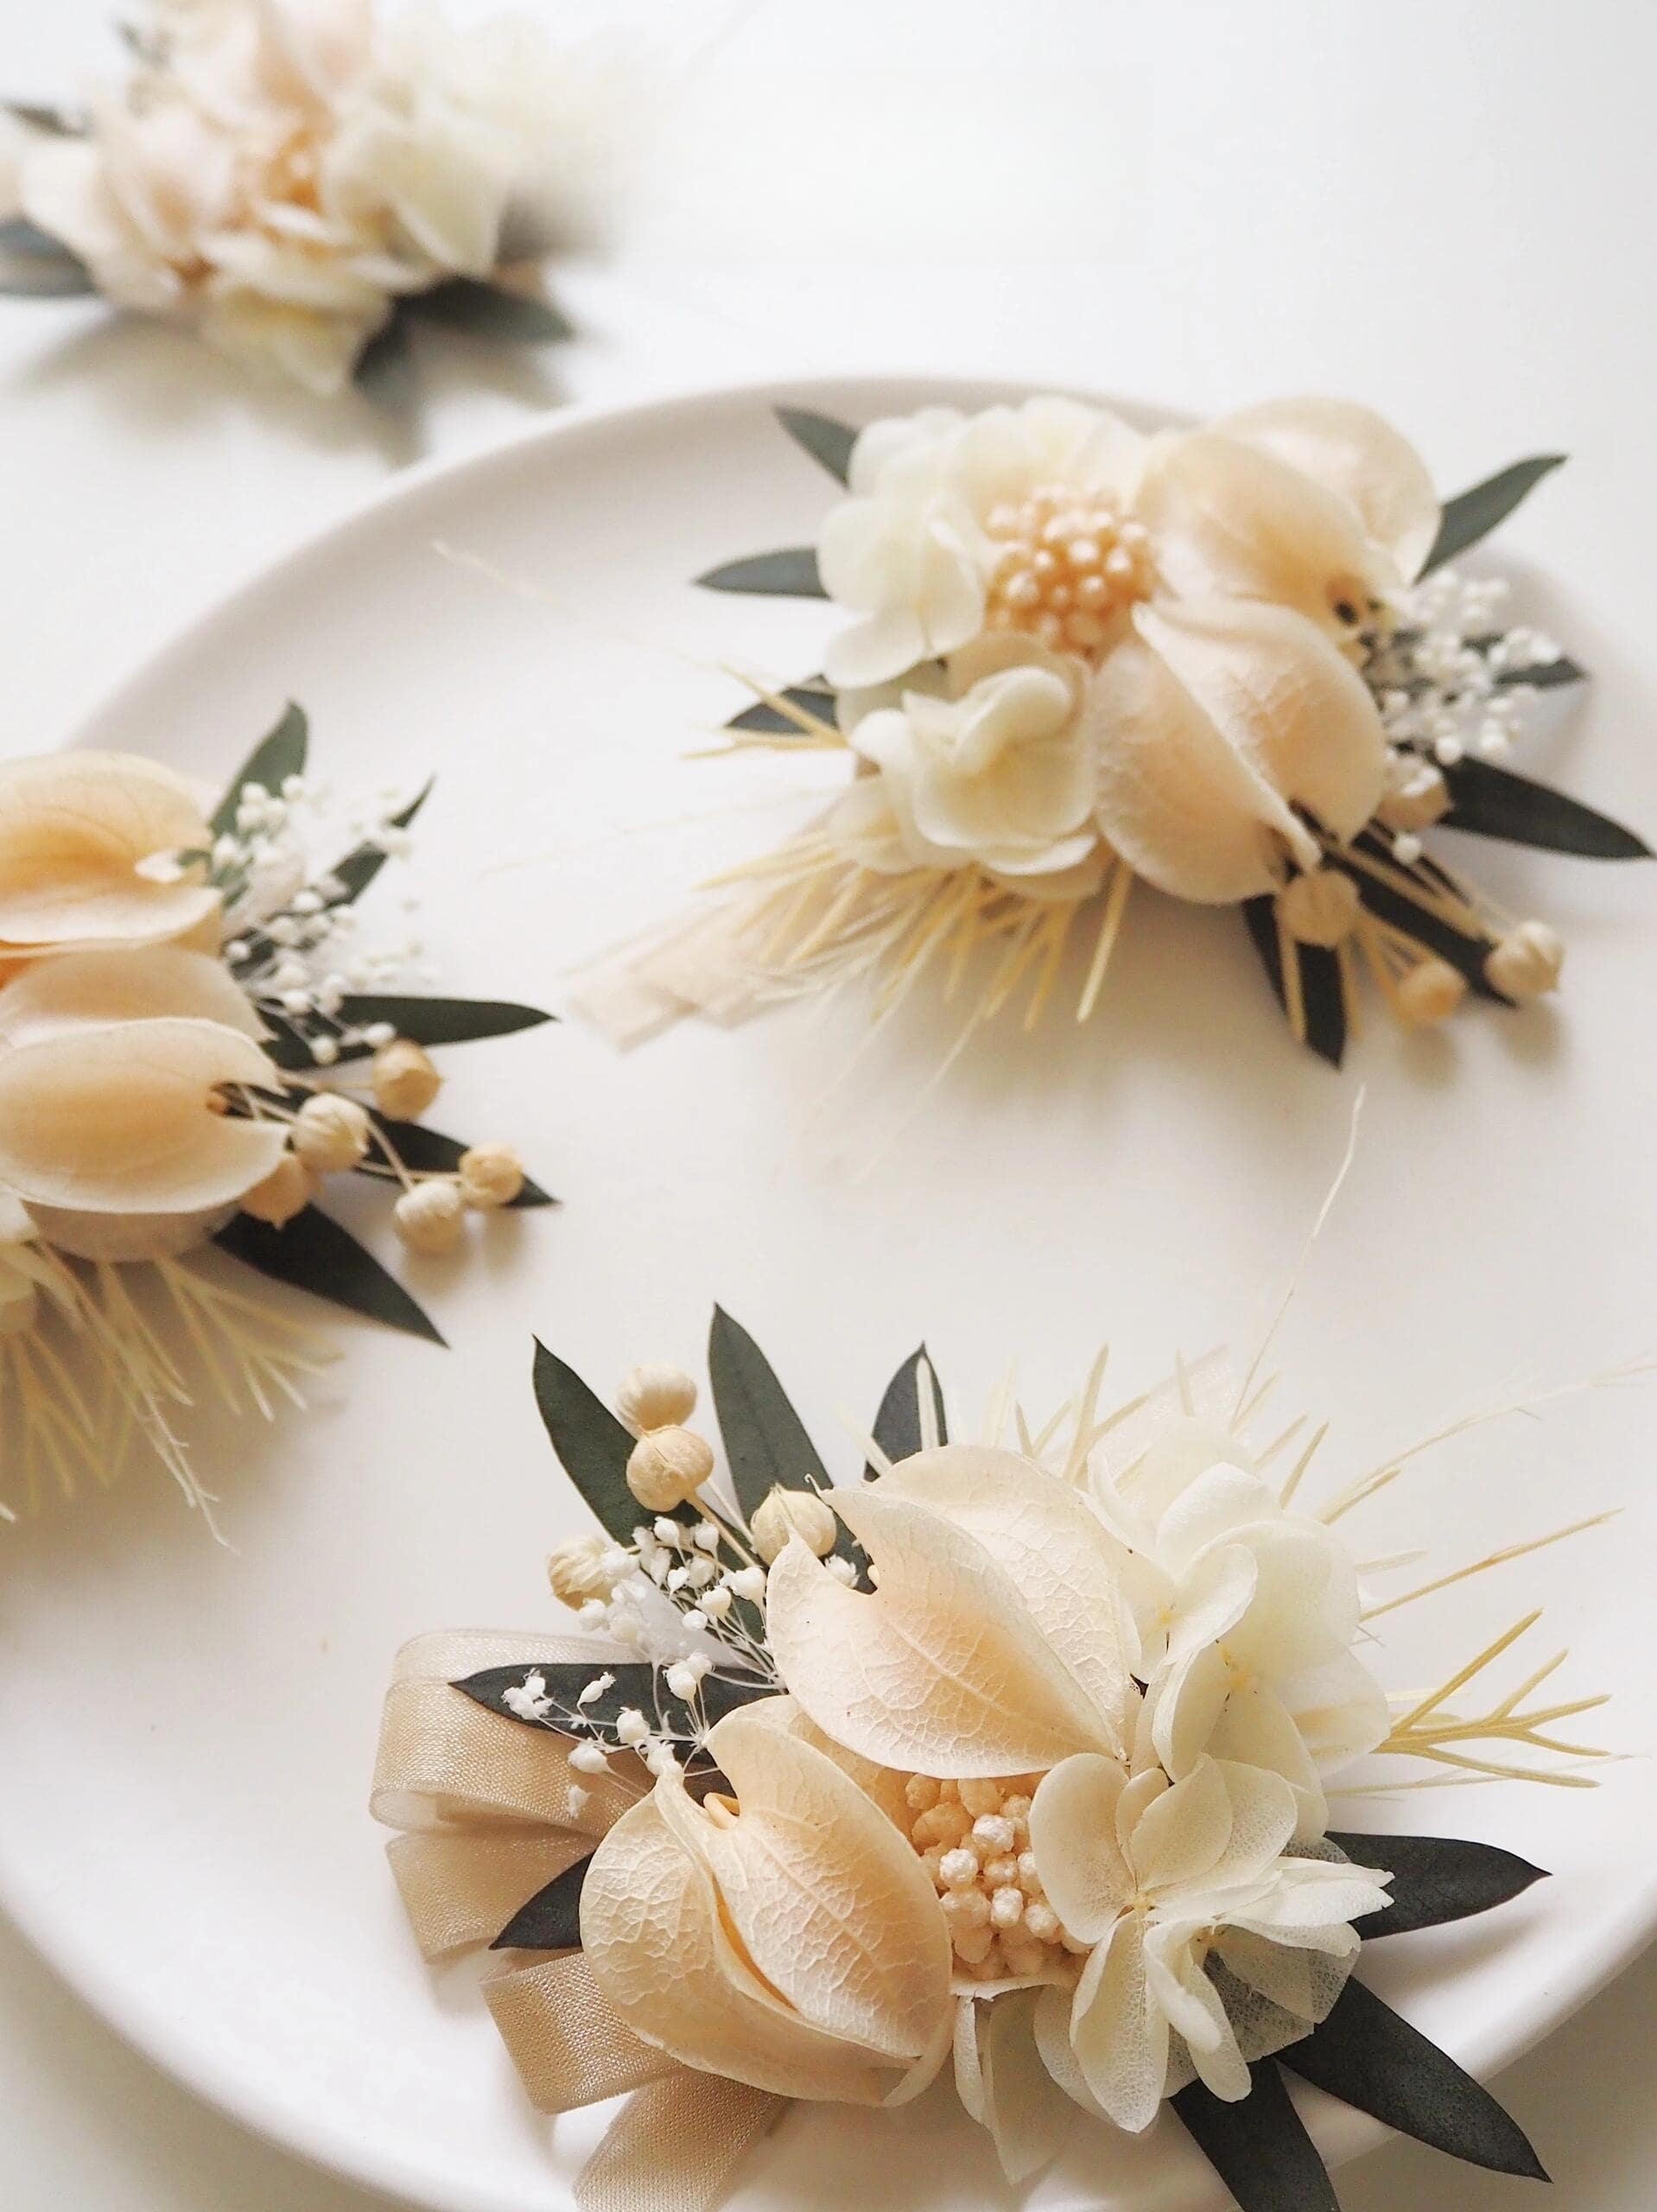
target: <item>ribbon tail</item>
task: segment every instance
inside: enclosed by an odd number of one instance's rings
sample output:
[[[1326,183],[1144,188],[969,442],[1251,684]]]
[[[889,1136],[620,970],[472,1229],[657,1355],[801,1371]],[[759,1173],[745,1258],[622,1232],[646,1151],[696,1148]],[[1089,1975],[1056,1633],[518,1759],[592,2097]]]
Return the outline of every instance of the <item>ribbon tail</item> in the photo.
[[[632,2094],[576,2180],[574,2193],[577,2212],[715,2212],[728,2193],[739,2168],[753,2145],[778,2123],[790,2100],[721,2076],[685,2069]]]

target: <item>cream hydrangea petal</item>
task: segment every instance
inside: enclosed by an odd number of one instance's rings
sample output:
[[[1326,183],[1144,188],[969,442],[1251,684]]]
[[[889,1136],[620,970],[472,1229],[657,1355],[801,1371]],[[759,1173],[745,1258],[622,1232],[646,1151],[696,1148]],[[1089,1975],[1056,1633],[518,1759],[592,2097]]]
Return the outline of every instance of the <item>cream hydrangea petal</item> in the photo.
[[[1198,1909],[1188,1901],[1192,1891],[1212,1903],[1216,1917],[1222,1910],[1221,1901],[1228,1891],[1250,1888],[1268,1873],[1293,1839],[1297,1823],[1297,1803],[1292,1788],[1279,1774],[1231,1761],[1215,1758],[1203,1762],[1221,1777],[1230,1808],[1230,1825],[1224,1847],[1207,1869],[1193,1876],[1186,1901],[1190,1910]]]
[[[1147,879],[1179,896],[1211,901],[1245,898],[1273,887],[1275,838],[1304,865],[1316,864],[1317,849],[1286,803],[1302,804],[1336,838],[1351,838],[1374,811],[1385,781],[1386,743],[1377,707],[1362,677],[1325,636],[1292,609],[1256,601],[1215,601],[1136,608],[1135,636],[1109,657],[1093,681],[1087,710],[1098,760],[1097,817],[1107,838]]]
[[[1188,1665],[1199,1650],[1224,1637],[1242,1618],[1254,1598],[1258,1570],[1254,1554],[1242,1544],[1218,1543],[1203,1554],[1179,1582],[1177,1597],[1172,1600],[1161,1662],[1171,1670]]]
[[[1222,1463],[1250,1471],[1248,1459],[1238,1440],[1216,1418],[1152,1407],[1148,1424],[1137,1435],[1132,1422],[1121,1423],[1107,1443],[1110,1467],[1114,1470],[1117,1484],[1151,1530],[1188,1486],[1209,1467]]]
[[[82,1211],[149,1214],[185,1213],[236,1200],[273,1170],[286,1145],[283,1125],[232,1117],[213,1110],[219,1085],[275,1086],[277,1071],[253,1039],[218,1022],[169,1018],[70,1031],[0,1053],[0,1180],[27,1202]]]
[[[1354,1653],[1346,1650],[1327,1664],[1281,1686],[1283,1698],[1320,1774],[1333,1774],[1377,1747],[1390,1732],[1391,1716],[1386,1696],[1376,1680]]]
[[[1117,1804],[1115,1817],[1116,1841],[1124,1859],[1131,1862],[1133,1834],[1146,1808],[1171,1787],[1168,1776],[1159,1766],[1148,1766],[1137,1770],[1123,1789]]]
[[[1397,578],[1390,559],[1368,538],[1352,505],[1261,447],[1207,429],[1189,432],[1162,445],[1150,461],[1138,493],[1137,512],[1151,532],[1158,569],[1177,597],[1195,601],[1219,595],[1266,601],[1297,611],[1324,631],[1350,637],[1371,596]]]
[[[1303,1840],[1322,1836],[1328,1826],[1328,1808],[1319,1776],[1292,1713],[1277,1693],[1256,1682],[1233,1689],[1225,1700],[1205,1744],[1214,1757],[1282,1776],[1295,1793],[1297,1806],[1296,1836]]]
[[[202,849],[212,840],[194,791],[185,779],[157,764],[121,754],[72,752],[0,765],[0,949],[26,951],[73,946],[87,948],[157,942],[181,935],[219,908],[219,894],[205,884],[140,874],[141,865],[179,850]]]
[[[0,1043],[20,1046],[78,1027],[167,1016],[209,1020],[257,1039],[268,1034],[252,1003],[219,960],[168,944],[140,950],[72,953],[32,963],[14,982],[0,989]]]
[[[1120,1599],[1121,1552],[1078,1493],[1013,1452],[952,1444],[912,1456],[892,1469],[879,1485],[884,1496],[907,1498],[942,1516],[972,1537],[1010,1574],[1044,1635],[1116,1734],[1119,1748],[1125,1743],[1137,1656],[1133,1628]]]
[[[732,1783],[739,1809],[734,1820],[695,1803],[676,1775],[657,1783],[663,1819],[705,1865],[717,1888],[724,1914],[756,1969],[809,2023],[895,2063],[909,2063],[930,2049],[949,2010],[952,1948],[935,1889],[912,1847],[832,1760],[795,1735],[740,1711],[720,1721],[708,1736],[708,1751]]]
[[[1287,397],[1229,414],[1213,426],[1222,434],[1266,450],[1344,499],[1356,511],[1366,534],[1390,554],[1402,579],[1414,582],[1438,533],[1442,510],[1428,470],[1413,446],[1377,412],[1355,403],[1324,397]]]
[[[1153,2122],[1160,2107],[1169,2056],[1168,2017],[1148,1987],[1144,1924],[1139,1914],[1127,1913],[1120,1917],[1090,1955],[1076,1990],[1070,2018],[1070,2044],[1088,2090],[1108,2118],[1127,2132],[1140,2133]]]
[[[852,624],[830,639],[824,653],[824,671],[830,683],[865,687],[878,686],[887,678],[900,673],[927,655],[927,635],[917,614],[904,607],[892,607]]]
[[[1235,1532],[1256,1559],[1256,1594],[1245,1616],[1228,1637],[1228,1647],[1241,1666],[1280,1680],[1327,1662],[1349,1646],[1359,1627],[1361,1602],[1355,1562],[1330,1531],[1314,1522],[1279,1520]]]
[[[992,1777],[1047,1768],[1076,1751],[1110,1748],[1110,1728],[1043,1635],[1013,1578],[965,1531],[913,1502],[883,1495],[879,1483],[836,1491],[834,1504],[881,1571],[879,1588],[863,1594],[838,1583],[801,1541],[792,1541],[771,1567],[767,1599],[768,1639],[784,1684],[819,1727],[862,1756],[895,1768],[955,1777]]]
[[[689,2065],[788,2097],[878,2104],[892,2077],[859,2048],[805,2024],[746,1964],[721,1923],[717,1893],[705,1866],[673,1835],[654,1794],[627,1810],[607,1833],[592,1858],[581,1895],[581,1918],[585,1958],[604,1994],[632,2032]]]
[[[920,409],[908,415],[875,419],[861,430],[854,442],[848,473],[848,487],[854,496],[896,488],[893,482],[923,471],[929,484],[936,478],[941,461],[967,419],[959,410],[936,406]]]
[[[1138,1888],[1152,1894],[1172,1891],[1202,1880],[1224,1854],[1231,1837],[1232,1807],[1222,1771],[1212,1758],[1202,1758],[1190,1772],[1146,1807],[1133,1833],[1129,1852]]]
[[[24,214],[88,264],[101,291],[118,304],[140,311],[163,313],[176,304],[182,289],[175,270],[153,255],[112,190],[98,149],[86,139],[53,137],[32,140],[22,160],[17,185]]]
[[[1116,1815],[1126,1778],[1120,1763],[1095,1754],[1082,1754],[1063,1760],[1042,1777],[1032,1799],[1029,1816],[1031,1847],[1046,1896],[1067,1930],[1081,1942],[1100,1942],[1135,1891],[1134,1872],[1116,1840]]]
[[[1057,484],[1110,494],[1125,502],[1137,487],[1146,441],[1112,412],[1060,396],[1041,394],[1015,406],[993,406],[968,420],[949,454],[951,474],[980,515],[1001,500],[1018,500],[1039,486]]]
[[[1181,1777],[1190,1772],[1209,1745],[1234,1687],[1231,1671],[1216,1644],[1201,1647],[1187,1662],[1170,1670],[1151,1685],[1147,1695],[1152,1741],[1158,1758],[1170,1776]]]
[[[1214,2094],[1227,2101],[1237,2101],[1248,2095],[1253,2082],[1217,1990],[1196,1961],[1190,1945],[1197,1927],[1188,1923],[1151,1926],[1145,1937],[1145,1971],[1149,1996],[1184,2043],[1198,2076]]]
[[[1045,1986],[1036,1993],[1032,2018],[1037,2050],[1045,2070],[1066,2098],[1096,2118],[1107,2117],[1083,2077],[1070,2037],[1074,1990],[1068,1983]]]
[[[321,397],[333,397],[346,389],[363,346],[386,318],[383,303],[364,310],[333,310],[286,303],[238,289],[205,302],[197,327],[202,340],[226,358],[257,372],[276,370]]]
[[[971,1998],[960,1999],[955,2050],[956,2086],[964,2107],[991,2134],[1006,2177],[1017,2186],[1051,2159],[1073,2113],[1066,2096],[1043,2063],[1035,2036],[1035,2018],[1044,1991],[1032,1988],[1006,1993],[987,2002]]]
[[[1216,1934],[1212,1948],[1238,1979],[1279,2007],[1311,2024],[1324,2017],[1341,1986],[1341,1979],[1330,1977],[1324,1954],[1278,1942],[1245,1929],[1228,1927]]]
[[[1251,1523],[1273,1520],[1279,1511],[1277,1494],[1260,1476],[1223,1461],[1204,1469],[1170,1506],[1156,1529],[1156,1554],[1159,1561],[1174,1572],[1189,1566],[1203,1548]]]
[[[1350,1922],[1384,1909],[1389,1901],[1386,1886],[1389,1875],[1342,1861],[1305,1858],[1283,1859],[1269,1888],[1226,1916],[1235,1924],[1260,1935],[1341,1956],[1358,1948]]]

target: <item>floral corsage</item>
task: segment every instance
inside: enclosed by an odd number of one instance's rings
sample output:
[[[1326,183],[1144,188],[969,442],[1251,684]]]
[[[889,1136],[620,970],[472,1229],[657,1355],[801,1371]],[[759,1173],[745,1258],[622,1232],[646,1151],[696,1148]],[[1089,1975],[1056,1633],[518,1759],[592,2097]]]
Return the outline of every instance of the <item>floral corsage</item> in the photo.
[[[532,23],[513,16],[462,29],[423,6],[384,16],[366,0],[143,0],[124,29],[130,60],[124,81],[100,89],[85,108],[7,103],[23,131],[8,220],[0,223],[0,289],[45,297],[98,293],[117,308],[182,323],[223,355],[329,396],[356,378],[377,396],[401,402],[411,396],[410,331],[422,320],[464,330],[487,342],[540,342],[568,335],[569,324],[538,286],[539,264],[588,231],[602,80],[588,56],[550,50]]]
[[[537,1346],[534,1389],[554,1450],[600,1526],[552,1554],[549,1580],[581,1633],[431,1635],[404,1649],[387,1701],[372,1802],[418,1942],[434,1961],[484,1943],[505,1955],[484,1993],[533,2101],[555,2113],[632,2092],[576,2186],[583,2212],[716,2205],[748,2148],[794,2099],[898,2107],[949,2069],[1015,2182],[1046,2163],[1075,2113],[1137,2134],[1170,2105],[1248,2212],[1332,2206],[1327,2177],[1286,2089],[1283,2069],[1456,2156],[1518,2175],[1540,2172],[1526,2137],[1489,2094],[1356,1977],[1362,1943],[1493,1908],[1536,1880],[1539,1869],[1489,1844],[1332,1826],[1331,1785],[1363,1761],[1359,1789],[1406,1761],[1441,1780],[1508,1775],[1581,1786],[1593,1753],[1556,1732],[1598,1700],[1542,1690],[1558,1660],[1499,1694],[1482,1686],[1536,1615],[1473,1651],[1438,1688],[1388,1694],[1377,1678],[1381,1616],[1555,1540],[1541,1535],[1387,1598],[1362,1576],[1341,1523],[1398,1473],[1400,1456],[1313,1505],[1304,1496],[1323,1429],[1250,1442],[1263,1392],[1199,1364],[1111,1414],[1099,1409],[1102,1358],[1076,1399],[1036,1433],[1003,1390],[980,1445],[949,1442],[944,1399],[923,1349],[886,1389],[856,1476],[837,1485],[753,1340],[716,1313],[708,1363],[727,1466],[693,1426],[695,1384],[671,1367],[635,1370],[611,1413],[561,1360]]]
[[[443,1340],[417,1300],[319,1200],[329,1177],[352,1173],[390,1188],[395,1232],[416,1253],[455,1250],[471,1211],[549,1204],[508,1145],[467,1146],[423,1123],[442,1081],[427,1047],[511,1033],[549,1018],[527,1005],[394,993],[382,988],[410,950],[360,943],[355,903],[391,858],[406,851],[424,793],[337,822],[308,768],[308,718],[290,705],[211,812],[189,780],[141,756],[74,751],[0,764],[0,1427],[6,1477],[28,1496],[113,1477],[135,1446],[149,1451],[204,1507],[181,1421],[199,1389],[267,1416],[328,1353],[325,1340],[228,1269],[197,1262],[212,1245],[265,1276],[437,1344]]]
[[[727,1017],[759,1003],[867,978],[886,1011],[924,979],[964,1006],[967,1032],[1011,1003],[1032,1023],[1057,990],[1083,1020],[1095,1007],[1135,880],[1181,900],[1236,907],[1294,1036],[1336,1065],[1358,1023],[1363,976],[1406,1026],[1440,1022],[1470,994],[1508,1006],[1556,987],[1563,947],[1545,920],[1513,918],[1449,867],[1426,834],[1439,827],[1603,860],[1647,856],[1632,832],[1507,764],[1531,701],[1584,673],[1552,640],[1502,614],[1505,586],[1446,566],[1503,519],[1557,459],[1525,460],[1443,505],[1415,450],[1373,411],[1328,398],[1271,402],[1197,429],[1144,436],[1104,409],[1051,396],[970,416],[942,406],[854,429],[803,409],[778,410],[791,436],[848,487],[816,544],[738,560],[699,579],[717,590],[824,598],[850,620],[828,635],[822,674],[759,698],[728,726],[733,747],[843,753],[853,773],[844,794],[801,836],[719,880],[726,894],[589,988],[587,1008],[623,1041],[693,1009]]]

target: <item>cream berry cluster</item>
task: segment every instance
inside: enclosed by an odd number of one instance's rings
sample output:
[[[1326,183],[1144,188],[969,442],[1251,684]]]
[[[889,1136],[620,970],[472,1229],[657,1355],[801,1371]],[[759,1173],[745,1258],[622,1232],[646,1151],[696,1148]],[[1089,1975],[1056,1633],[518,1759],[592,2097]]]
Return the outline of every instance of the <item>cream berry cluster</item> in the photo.
[[[987,589],[987,623],[991,629],[1026,632],[1053,648],[1090,657],[1108,642],[1115,616],[1150,589],[1152,575],[1146,531],[1138,522],[1122,519],[1103,500],[1062,486],[1038,487],[1021,501],[998,504],[986,518],[987,533],[1003,548]]]
[[[915,1775],[905,1784],[906,1802],[913,1815],[909,1834],[939,1894],[958,1966],[972,1980],[987,1980],[1038,1974],[1051,1963],[1054,1949],[1082,1949],[1070,1942],[1043,1891],[1029,1843],[1028,1815],[1038,1776],[955,1781]]]

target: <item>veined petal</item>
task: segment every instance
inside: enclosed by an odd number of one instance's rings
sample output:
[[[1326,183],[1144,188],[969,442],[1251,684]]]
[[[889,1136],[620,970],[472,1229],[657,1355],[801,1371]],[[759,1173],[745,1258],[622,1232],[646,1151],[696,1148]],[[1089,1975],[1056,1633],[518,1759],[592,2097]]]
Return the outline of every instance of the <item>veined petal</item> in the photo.
[[[1245,1615],[1254,1595],[1258,1570],[1254,1554],[1241,1543],[1216,1543],[1201,1554],[1181,1580],[1171,1605],[1163,1663],[1171,1672],[1187,1666],[1202,1649],[1223,1638]]]
[[[1256,1560],[1256,1593],[1245,1616],[1227,1637],[1228,1649],[1241,1666],[1277,1681],[1330,1662],[1349,1647],[1358,1630],[1361,1605],[1355,1567],[1340,1541],[1319,1523],[1281,1518],[1237,1530],[1235,1541],[1246,1544]]]
[[[1283,1941],[1343,1955],[1357,1945],[1349,1923],[1385,1908],[1389,1900],[1386,1885],[1391,1876],[1340,1860],[1290,1858],[1281,1860],[1268,1888],[1235,1912],[1235,1924]]]
[[[222,1084],[276,1085],[274,1065],[250,1037],[216,1021],[168,1018],[71,1030],[0,1053],[0,1180],[27,1203],[77,1211],[136,1214],[183,1214],[234,1201],[271,1172],[286,1145],[283,1124],[234,1117],[214,1110],[215,1094]]]
[[[173,852],[208,846],[212,836],[194,790],[184,779],[156,763],[119,754],[72,752],[0,765],[0,950],[27,952],[153,943],[181,936],[219,908],[219,894],[201,881],[168,881],[140,872],[142,864]]]
[[[893,2077],[865,2051],[804,2022],[748,1967],[723,1927],[712,1877],[669,1827],[656,1795],[629,1808],[608,1832],[594,1854],[582,1892],[580,1919],[586,1960],[600,1987],[626,2025],[644,2041],[687,2063],[783,2095],[834,2101],[877,2104]]]
[[[939,1514],[972,1537],[1010,1574],[1041,1630],[1125,1747],[1137,1650],[1121,1591],[1121,1554],[1080,1494],[1013,1452],[955,1444],[911,1456],[880,1480],[881,1495],[908,1499]]]
[[[1209,1758],[1202,1763],[1219,1774],[1230,1808],[1230,1827],[1222,1850],[1207,1868],[1192,1877],[1181,1909],[1214,1917],[1223,1916],[1222,1901],[1227,1892],[1253,1887],[1273,1870],[1295,1834],[1298,1806],[1292,1788],[1280,1775],[1232,1761]],[[1197,1895],[1205,1900],[1202,1909],[1189,1900]]]
[[[1214,2094],[1229,2102],[1247,2097],[1253,2082],[1217,1991],[1193,1958],[1190,1942],[1193,1929],[1182,1925],[1152,1925],[1145,1940],[1145,1967],[1148,1992],[1171,2026],[1184,2038],[1198,2076]]]
[[[835,1509],[880,1567],[879,1588],[864,1594],[841,1585],[798,1540],[790,1542],[770,1569],[767,1604],[768,1637],[784,1684],[813,1719],[838,1742],[880,1764],[943,1777],[974,1777],[1044,1770],[1075,1751],[1112,1748],[1111,1728],[1048,1642],[1011,1575],[966,1531],[913,1501],[885,1495],[880,1483],[837,1491]]]
[[[1146,1806],[1132,1833],[1129,1853],[1138,1888],[1157,1895],[1201,1883],[1226,1852],[1231,1836],[1232,1808],[1223,1773],[1212,1758],[1200,1758],[1190,1772]]]
[[[1230,1691],[1209,1735],[1206,1747],[1216,1758],[1279,1774],[1294,1790],[1297,1804],[1296,1835],[1305,1840],[1321,1837],[1328,1826],[1328,1808],[1318,1773],[1291,1713],[1276,1692],[1258,1684]]]
[[[1390,1733],[1391,1716],[1384,1691],[1355,1653],[1348,1651],[1308,1675],[1280,1685],[1280,1693],[1320,1774],[1333,1774],[1377,1747]]]
[[[1061,1762],[1043,1777],[1032,1798],[1029,1817],[1031,1845],[1046,1896],[1067,1930],[1081,1942],[1101,1942],[1135,1891],[1133,1872],[1117,1840],[1116,1815],[1127,1777],[1120,1764],[1095,1754],[1081,1754]]]
[[[1277,1494],[1261,1477],[1224,1461],[1206,1468],[1181,1492],[1164,1515],[1157,1528],[1156,1554],[1160,1562],[1175,1570],[1190,1565],[1200,1550],[1250,1524],[1272,1520],[1279,1511]]]
[[[1222,434],[1265,449],[1349,502],[1356,512],[1367,536],[1389,552],[1405,582],[1414,581],[1438,534],[1441,509],[1429,472],[1413,446],[1377,412],[1355,403],[1324,397],[1292,397],[1273,401],[1231,414],[1213,426]]]
[[[1090,1955],[1076,1991],[1070,2018],[1070,2043],[1087,2088],[1108,2117],[1128,2132],[1140,2133],[1154,2120],[1159,2110],[1168,2063],[1169,2024],[1167,2015],[1147,1986],[1144,1926],[1140,1915],[1123,1914]]]
[[[1073,2114],[1069,2101],[1043,2062],[1035,2037],[1035,2018],[1044,1990],[1031,1988],[1006,1993],[990,2000],[962,1999],[955,2039],[955,2079],[963,2106],[991,2133],[1005,2176],[1016,2186],[1051,2160]]]
[[[137,950],[71,953],[35,962],[0,992],[0,1043],[22,1046],[71,1029],[175,1015],[211,1020],[257,1039],[268,1034],[251,1001],[218,958],[168,944]]]
[[[952,1957],[947,1927],[932,1884],[907,1840],[833,1761],[801,1738],[739,1711],[709,1732],[708,1750],[733,1785],[739,1808],[734,1819],[696,1805],[676,1775],[658,1782],[657,1794],[664,1821],[708,1870],[730,1924],[758,1972],[808,2023],[894,2063],[910,2063],[930,2048],[949,2011]]]

